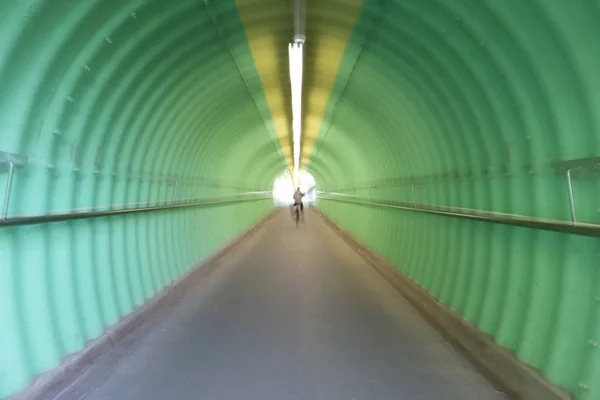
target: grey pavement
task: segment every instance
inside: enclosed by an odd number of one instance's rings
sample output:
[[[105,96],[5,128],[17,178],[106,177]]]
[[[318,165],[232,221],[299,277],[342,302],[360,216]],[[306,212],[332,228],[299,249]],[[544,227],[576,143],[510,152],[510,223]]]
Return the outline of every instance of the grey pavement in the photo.
[[[89,368],[82,377],[56,400],[165,400],[188,399],[223,400],[285,400],[398,400],[483,400],[504,399],[475,368],[450,346],[377,271],[362,259],[313,212],[308,213],[305,223],[297,229],[289,213],[279,212],[277,216],[223,259],[220,265],[192,290],[153,320],[133,332]]]

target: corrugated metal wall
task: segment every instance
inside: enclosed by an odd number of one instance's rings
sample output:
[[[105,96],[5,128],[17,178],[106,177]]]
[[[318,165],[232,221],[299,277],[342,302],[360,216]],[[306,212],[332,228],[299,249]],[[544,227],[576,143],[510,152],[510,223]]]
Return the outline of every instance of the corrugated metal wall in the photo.
[[[260,85],[247,86],[242,77],[258,76],[233,1],[225,1],[210,10],[199,1],[84,0],[11,1],[0,1],[0,153],[0,158],[25,160],[25,168],[15,168],[8,212],[9,217],[63,212],[118,209],[227,198],[236,193],[270,190],[274,177],[286,168],[276,137],[262,123],[269,113]],[[83,348],[88,340],[98,337],[103,331],[267,214],[272,207],[272,199],[19,227],[0,227],[0,398],[25,387],[37,374],[59,365],[64,356]],[[219,15],[227,21],[228,37],[221,37],[212,16]],[[4,198],[4,184],[8,174],[7,163],[0,165],[0,199]],[[226,41],[238,36],[236,47],[231,52]]]
[[[353,71],[339,76],[338,102],[317,140],[318,153],[313,154],[311,168],[323,190],[374,201],[387,200],[508,213],[568,222],[572,220],[566,169],[571,168],[577,221],[600,224],[598,171],[591,158],[600,154],[600,52],[595,44],[600,34],[600,5],[594,1],[563,2],[540,0],[497,0],[409,1],[366,2],[342,69]],[[579,399],[600,399],[600,356],[596,347],[600,337],[600,243],[598,239],[321,199],[319,207],[335,221],[393,262],[407,275],[517,355],[519,359],[536,368],[551,381],[570,390]]]

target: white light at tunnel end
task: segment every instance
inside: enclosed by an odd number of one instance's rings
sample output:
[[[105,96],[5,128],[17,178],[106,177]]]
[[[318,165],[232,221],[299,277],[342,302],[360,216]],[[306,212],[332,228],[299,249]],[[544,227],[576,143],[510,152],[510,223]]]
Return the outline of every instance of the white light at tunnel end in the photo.
[[[273,199],[275,204],[279,206],[287,206],[293,204],[293,194],[297,187],[289,172],[287,171],[276,178],[273,187]],[[307,171],[301,170],[298,175],[298,185],[303,193],[305,193],[305,202],[306,204],[314,202],[316,197],[316,190],[314,190],[316,183],[314,176]]]

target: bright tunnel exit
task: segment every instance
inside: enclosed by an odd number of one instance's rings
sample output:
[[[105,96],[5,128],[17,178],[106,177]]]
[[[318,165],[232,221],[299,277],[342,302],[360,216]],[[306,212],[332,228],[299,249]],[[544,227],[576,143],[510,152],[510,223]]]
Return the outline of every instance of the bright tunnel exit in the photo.
[[[273,187],[273,195],[274,203],[280,206],[291,205],[293,202],[293,194],[296,188],[290,173],[286,171],[279,176],[275,181]],[[303,193],[305,193],[304,202],[306,204],[313,203],[315,199],[315,192],[316,182],[314,176],[310,173],[304,170],[299,172],[299,185]]]

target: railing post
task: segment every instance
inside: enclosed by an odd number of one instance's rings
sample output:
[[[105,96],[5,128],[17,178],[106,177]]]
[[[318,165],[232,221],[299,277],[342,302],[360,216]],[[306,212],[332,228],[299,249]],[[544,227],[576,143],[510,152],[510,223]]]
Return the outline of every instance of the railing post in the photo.
[[[575,225],[577,223],[576,210],[574,195],[573,190],[571,174],[571,170],[569,168],[566,173],[567,177],[567,181],[569,194],[570,209],[571,213],[572,221]]]
[[[174,190],[172,200],[172,204],[175,204],[176,194],[177,193],[178,181],[175,181]]]
[[[11,195],[13,183],[15,168],[25,168],[27,161],[27,157],[23,157],[18,155],[0,151],[0,165],[4,164],[8,166],[8,173],[5,191],[4,202],[2,207],[2,211],[0,215],[0,220],[8,220],[8,213]]]
[[[2,221],[7,219],[9,203],[12,189],[12,185],[14,169],[14,162],[8,161],[9,169],[6,186],[4,202],[1,217]]]

